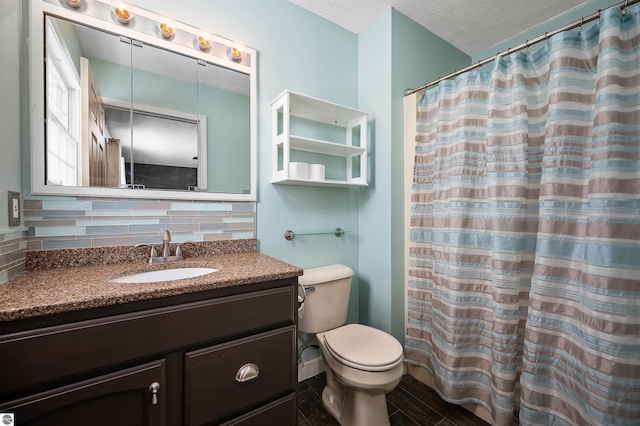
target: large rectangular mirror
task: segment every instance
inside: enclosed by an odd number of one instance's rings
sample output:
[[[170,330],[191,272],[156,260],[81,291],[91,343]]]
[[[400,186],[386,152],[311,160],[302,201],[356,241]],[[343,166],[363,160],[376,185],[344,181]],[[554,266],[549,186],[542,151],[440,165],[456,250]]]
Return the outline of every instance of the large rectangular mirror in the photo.
[[[31,24],[41,23],[44,58],[43,67],[33,66],[32,77],[42,75],[45,83],[40,94],[35,84],[32,93],[35,109],[42,108],[45,124],[32,119],[32,193],[44,194],[253,201],[255,197],[256,151],[255,50],[247,63],[237,63],[221,55],[210,55],[185,45],[182,33],[182,43],[173,43],[146,33],[119,27],[116,22],[95,18],[110,12],[101,1],[83,2],[87,10],[82,13],[48,1],[37,2],[41,7],[34,7]],[[145,17],[136,16],[139,25]]]

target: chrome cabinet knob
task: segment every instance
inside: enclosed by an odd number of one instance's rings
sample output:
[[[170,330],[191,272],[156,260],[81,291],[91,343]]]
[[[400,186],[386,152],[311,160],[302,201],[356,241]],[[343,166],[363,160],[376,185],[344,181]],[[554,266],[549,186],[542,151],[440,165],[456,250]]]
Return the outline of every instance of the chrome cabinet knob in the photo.
[[[160,388],[160,384],[157,382],[153,382],[149,387],[149,389],[152,394],[152,405],[156,405],[158,401],[157,396],[158,391]]]

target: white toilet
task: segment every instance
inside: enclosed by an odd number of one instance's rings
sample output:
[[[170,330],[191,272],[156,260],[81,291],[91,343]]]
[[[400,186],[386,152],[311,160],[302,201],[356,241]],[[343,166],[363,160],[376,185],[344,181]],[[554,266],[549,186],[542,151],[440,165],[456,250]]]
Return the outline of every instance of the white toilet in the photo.
[[[378,426],[389,425],[385,394],[394,389],[399,382],[404,371],[402,346],[394,337],[380,330],[359,324],[342,325],[346,322],[351,282],[354,271],[345,265],[337,264],[314,268],[305,269],[303,275],[299,277],[300,290],[304,295],[304,302],[298,325],[299,331],[315,334],[322,351],[327,380],[322,397],[325,408],[344,426]]]

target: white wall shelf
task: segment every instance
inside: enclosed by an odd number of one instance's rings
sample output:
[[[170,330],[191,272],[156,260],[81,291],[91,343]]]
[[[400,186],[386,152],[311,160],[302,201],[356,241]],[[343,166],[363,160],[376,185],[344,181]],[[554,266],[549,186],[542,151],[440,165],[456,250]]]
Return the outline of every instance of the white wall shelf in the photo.
[[[296,185],[337,187],[348,187],[367,186],[367,114],[358,110],[285,90],[272,101],[273,166],[272,183]],[[290,174],[291,151],[300,151],[344,158],[345,162],[345,180],[330,179],[320,180],[301,179]],[[325,140],[292,134],[291,129],[292,116],[311,121],[306,125],[313,127],[314,122],[336,126],[344,129],[345,137],[342,141]],[[354,166],[354,162],[359,163],[359,174]],[[354,138],[356,130],[359,136]]]

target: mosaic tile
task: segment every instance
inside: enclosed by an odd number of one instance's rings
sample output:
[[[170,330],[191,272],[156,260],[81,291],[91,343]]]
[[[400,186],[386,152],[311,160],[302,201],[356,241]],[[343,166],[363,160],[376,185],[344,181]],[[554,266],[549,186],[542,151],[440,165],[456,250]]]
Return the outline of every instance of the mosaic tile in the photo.
[[[80,239],[76,240],[51,240],[42,242],[42,246],[43,250],[53,250],[66,249],[87,248],[91,248],[91,239]]]
[[[176,242],[195,241],[202,241],[206,238],[220,240],[235,240],[239,238],[255,238],[255,203],[209,202],[205,201],[189,202],[166,200],[149,200],[137,201],[125,199],[107,200],[96,198],[46,198],[25,200],[25,217],[29,216],[25,223],[28,227],[24,247],[27,251],[67,248],[104,247],[113,247],[121,244],[152,243],[156,244],[162,240],[162,234],[166,228],[172,231],[172,240]]]
[[[166,211],[171,209],[171,203],[167,202],[136,202],[134,205],[134,211],[141,210],[162,210]]]
[[[133,210],[129,211],[129,216],[142,217],[163,217],[167,216],[167,211],[165,210]]]
[[[129,230],[129,226],[104,226],[96,224],[95,226],[86,226],[86,235],[109,235],[126,234]]]
[[[172,202],[171,204],[171,208],[169,213],[172,211],[201,211],[205,209],[205,204],[201,203],[179,202]]]
[[[232,211],[255,211],[255,204],[253,203],[235,203],[234,202]]]
[[[135,203],[132,201],[95,201],[92,203],[92,207],[88,208],[87,210],[133,210]]]
[[[92,247],[109,247],[126,246],[130,246],[135,245],[134,238],[130,237],[124,237],[120,238],[91,238]]]
[[[36,228],[35,232],[35,236],[39,237],[44,236],[71,236],[86,235],[86,227],[62,226],[60,227],[40,227]]]
[[[22,273],[25,269],[27,242],[26,231],[8,230],[0,233],[0,284],[5,282],[14,277]]]
[[[208,230],[223,230],[228,229],[228,224],[226,223],[201,223],[200,225],[199,223],[200,229],[201,230],[205,231]]]
[[[160,224],[138,225],[133,224],[129,226],[129,232],[135,233],[136,232],[164,232],[166,226]]]
[[[94,219],[99,216],[100,217],[106,217],[123,216],[125,217],[130,216],[130,211],[126,210],[90,210],[85,212],[87,216]]]
[[[42,202],[42,209],[45,210],[92,210],[92,203],[89,201],[67,200],[63,201],[58,201],[46,200]]]
[[[253,222],[252,217],[229,217],[231,218],[227,218],[223,219],[223,222],[228,223],[250,222]]]

